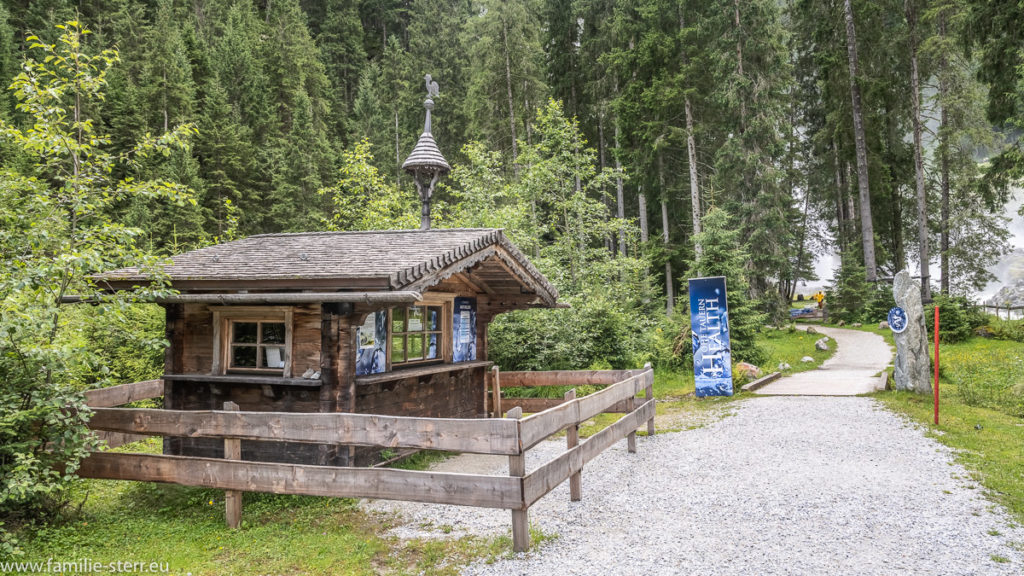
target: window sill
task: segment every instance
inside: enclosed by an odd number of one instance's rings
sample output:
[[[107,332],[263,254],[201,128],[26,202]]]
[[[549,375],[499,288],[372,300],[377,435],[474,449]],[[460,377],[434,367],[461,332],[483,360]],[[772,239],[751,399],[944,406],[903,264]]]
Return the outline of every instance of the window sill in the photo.
[[[481,368],[488,368],[494,364],[489,361],[471,361],[467,362],[435,364],[417,367],[402,368],[389,372],[369,375],[357,376],[355,380],[357,385],[366,385],[418,377],[441,373]]]
[[[287,386],[312,387],[319,387],[322,383],[322,379],[288,378],[277,376],[263,376],[251,374],[230,374],[222,375],[200,374],[166,374],[162,377],[165,381],[174,382],[193,382],[243,384]]]

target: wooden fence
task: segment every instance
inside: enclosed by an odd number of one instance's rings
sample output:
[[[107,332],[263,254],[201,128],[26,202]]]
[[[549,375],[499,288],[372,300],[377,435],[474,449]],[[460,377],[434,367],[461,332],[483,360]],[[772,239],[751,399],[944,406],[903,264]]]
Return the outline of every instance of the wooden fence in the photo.
[[[544,408],[524,418],[523,413],[542,407],[538,404],[527,407],[514,400],[505,417],[474,419],[419,418],[368,414],[244,412],[228,401],[223,411],[188,411],[109,407],[163,394],[159,381],[130,384],[97,391],[87,398],[94,411],[89,427],[113,441],[122,442],[147,436],[200,437],[224,438],[225,459],[149,454],[97,452],[82,461],[78,474],[83,477],[172,483],[226,490],[227,525],[237,528],[241,515],[241,491],[340,497],[391,499],[511,510],[514,550],[526,551],[530,542],[528,515],[530,506],[565,480],[570,480],[570,498],[575,501],[582,497],[581,472],[586,463],[625,436],[629,452],[636,452],[636,430],[646,423],[648,435],[654,433],[653,371],[648,367],[637,371],[491,373],[489,380],[497,397],[495,411],[501,416],[500,383],[516,386],[604,386],[603,390],[577,398],[574,388],[561,399],[548,400]],[[324,444],[360,445],[398,449],[423,449],[508,456],[509,476],[449,473],[378,468],[356,468],[241,461],[241,440],[281,441]],[[526,470],[525,452],[561,430],[567,430],[567,451],[531,471]],[[578,438],[579,425],[601,412],[626,412],[618,421],[582,442]]]
[[[1024,306],[1005,306],[982,304],[981,306],[986,310],[994,310],[996,317],[1008,320],[1024,318]]]

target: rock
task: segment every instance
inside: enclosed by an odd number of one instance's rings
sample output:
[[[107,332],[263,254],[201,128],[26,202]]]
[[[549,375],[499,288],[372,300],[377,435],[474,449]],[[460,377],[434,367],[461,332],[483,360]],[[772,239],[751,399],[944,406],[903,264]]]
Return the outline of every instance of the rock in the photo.
[[[783,362],[778,365],[777,370],[781,372],[782,371],[788,370],[791,368],[790,364]]]
[[[862,323],[858,322],[851,324],[851,327],[858,328],[862,327],[863,325]]]
[[[844,320],[840,320],[837,322],[837,326],[842,327],[846,325],[845,321]]]
[[[812,326],[808,326],[805,331],[809,334],[818,334],[821,333]]]
[[[828,351],[829,349],[828,343],[828,339],[829,338],[825,337],[820,339],[815,342],[815,348],[820,351]]]
[[[880,330],[889,329],[889,325],[887,321],[883,321],[879,323],[878,328]]]
[[[760,368],[754,365],[744,362],[742,362],[735,365],[733,369],[733,374],[738,377],[744,380],[751,380],[759,378],[762,376],[762,372]]]
[[[806,356],[802,357],[801,362],[806,363],[811,363],[816,362],[814,358],[809,356]]]
[[[894,334],[897,351],[894,374],[894,382],[896,390],[906,390],[928,395],[932,394],[927,336],[921,297],[921,288],[919,283],[912,279],[909,271],[903,269],[894,277],[893,292],[896,305],[903,309],[907,317],[907,327],[903,332]]]
[[[982,326],[977,328],[974,332],[976,336],[987,339],[991,339],[995,337],[995,334],[991,327],[987,326]]]

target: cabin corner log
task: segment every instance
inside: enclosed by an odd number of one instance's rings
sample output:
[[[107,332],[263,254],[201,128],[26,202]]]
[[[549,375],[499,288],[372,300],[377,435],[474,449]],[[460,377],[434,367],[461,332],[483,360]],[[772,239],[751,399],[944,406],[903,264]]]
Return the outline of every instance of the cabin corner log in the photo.
[[[286,464],[147,454],[98,452],[82,460],[78,476],[91,478],[160,482],[227,490],[334,497],[387,499],[506,509],[516,509],[522,507],[522,481],[510,477],[416,471],[380,468],[357,468]]]

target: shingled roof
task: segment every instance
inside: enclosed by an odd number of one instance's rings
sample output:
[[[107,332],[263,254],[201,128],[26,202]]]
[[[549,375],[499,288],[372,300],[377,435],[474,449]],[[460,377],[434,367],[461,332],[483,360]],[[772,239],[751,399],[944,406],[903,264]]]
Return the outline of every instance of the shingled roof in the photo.
[[[173,287],[180,289],[258,289],[265,287],[284,289],[327,288],[332,289],[425,290],[454,274],[485,266],[517,281],[512,283],[517,293],[533,292],[549,306],[555,305],[557,290],[498,229],[433,229],[419,230],[349,232],[319,232],[258,235],[177,255],[164,270],[169,276]],[[149,277],[137,267],[116,270],[96,275],[97,281],[117,288],[148,281]]]

